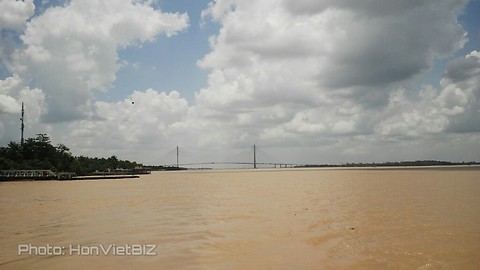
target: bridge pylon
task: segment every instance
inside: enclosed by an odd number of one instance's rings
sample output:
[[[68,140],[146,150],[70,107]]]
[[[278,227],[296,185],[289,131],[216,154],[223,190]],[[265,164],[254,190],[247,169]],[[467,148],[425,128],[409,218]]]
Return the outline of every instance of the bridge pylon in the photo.
[[[256,159],[256,145],[253,145],[253,163],[254,167],[252,168],[256,169],[257,168]]]

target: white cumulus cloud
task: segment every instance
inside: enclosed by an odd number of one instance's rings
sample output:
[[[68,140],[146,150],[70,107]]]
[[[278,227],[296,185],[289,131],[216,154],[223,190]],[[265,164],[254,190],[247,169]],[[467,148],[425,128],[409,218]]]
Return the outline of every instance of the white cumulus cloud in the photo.
[[[0,30],[3,29],[19,30],[23,28],[28,18],[29,18],[33,15],[35,10],[35,6],[32,0],[17,1],[15,0],[0,0]]]
[[[136,160],[145,160],[146,153],[151,156],[160,156],[159,149],[163,149],[167,145],[175,145],[180,141],[184,140],[187,133],[179,124],[184,121],[188,113],[188,103],[176,90],[169,93],[156,91],[152,89],[148,89],[142,92],[136,91],[123,101],[112,103],[97,101],[94,105],[100,119],[87,119],[70,123],[68,129],[68,135],[62,140],[74,149],[77,154],[87,154],[94,152],[102,156],[129,154],[135,153]]]
[[[422,130],[409,131],[417,133],[443,130],[448,122],[445,115],[423,109],[424,103],[438,103],[423,100],[411,101],[403,97],[399,105],[392,104],[398,85],[425,71],[432,66],[434,60],[448,56],[462,47],[466,40],[466,33],[456,19],[467,1],[444,1],[441,5],[424,1],[404,3],[386,3],[382,1],[289,1],[285,0],[247,1],[219,0],[211,4],[203,14],[204,18],[208,16],[222,24],[219,34],[211,38],[212,51],[198,62],[199,67],[210,69],[209,86],[199,91],[196,96],[196,109],[211,118],[228,122],[226,126],[236,127],[242,131],[229,133],[224,140],[237,141],[274,140],[285,139],[283,143],[316,144],[321,137],[382,133],[387,134],[402,132],[415,126],[424,126]],[[394,122],[384,121],[380,115]],[[411,110],[404,111],[406,103]],[[271,111],[283,112],[279,114],[268,113]],[[424,119],[425,112],[431,119]]]
[[[30,20],[27,24],[25,32],[21,38],[24,44],[23,48],[17,50],[12,69],[26,80],[34,79],[39,88],[45,91],[48,104],[48,111],[44,118],[50,122],[68,121],[85,117],[85,112],[91,111],[92,91],[97,90],[105,91],[109,89],[116,78],[116,73],[120,67],[117,50],[122,47],[134,46],[143,42],[152,41],[160,34],[168,36],[174,35],[188,26],[188,15],[164,13],[155,9],[143,2],[124,0],[108,1],[74,0],[64,6],[50,8],[40,15]]]
[[[210,38],[211,51],[197,61],[197,66],[209,72],[207,85],[195,93],[194,100],[188,102],[178,91],[161,91],[150,89],[135,92],[120,102],[95,101],[94,91],[108,91],[114,82],[122,62],[117,53],[117,49],[153,41],[160,35],[172,36],[187,28],[189,23],[188,15],[164,13],[151,7],[151,1],[85,1],[73,0],[64,6],[51,8],[29,21],[21,38],[24,46],[18,49],[9,64],[15,75],[0,82],[0,112],[11,116],[18,108],[21,98],[35,100],[41,109],[35,113],[38,122],[65,122],[62,132],[54,133],[60,142],[70,146],[75,154],[107,156],[114,155],[151,164],[162,163],[164,154],[178,145],[196,152],[199,161],[211,161],[232,149],[244,149],[256,144],[270,149],[273,154],[293,162],[336,162],[414,159],[478,159],[479,148],[471,145],[480,139],[480,59],[480,53],[474,51],[465,56],[449,61],[439,86],[414,87],[412,81],[426,73],[437,60],[444,60],[460,50],[467,41],[467,33],[457,21],[467,0],[424,1],[344,0],[275,0],[253,1],[223,0],[212,1],[202,13],[203,20],[212,20],[219,24],[219,32]]]

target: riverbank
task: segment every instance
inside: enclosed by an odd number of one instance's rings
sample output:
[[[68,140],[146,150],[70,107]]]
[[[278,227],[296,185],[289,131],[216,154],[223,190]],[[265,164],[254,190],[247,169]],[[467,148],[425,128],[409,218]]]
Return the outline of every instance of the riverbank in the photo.
[[[118,179],[139,178],[138,174],[99,174],[83,176],[75,176],[75,173],[65,172],[55,173],[50,170],[2,170],[0,173],[0,182],[33,181],[63,181],[86,180],[103,180]]]

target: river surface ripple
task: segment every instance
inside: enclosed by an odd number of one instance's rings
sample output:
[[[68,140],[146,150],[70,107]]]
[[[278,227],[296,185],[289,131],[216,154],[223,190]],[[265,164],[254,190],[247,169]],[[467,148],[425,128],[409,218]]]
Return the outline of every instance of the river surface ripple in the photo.
[[[265,170],[155,172],[137,179],[120,180],[82,181],[0,182],[0,269],[101,269],[291,269],[478,269],[480,262],[480,170],[460,169],[453,170],[434,169],[424,170],[398,169],[287,169]],[[143,246],[156,245],[154,256],[111,254],[69,254],[70,245],[74,247]],[[65,252],[60,255],[18,254],[19,245],[63,247]]]

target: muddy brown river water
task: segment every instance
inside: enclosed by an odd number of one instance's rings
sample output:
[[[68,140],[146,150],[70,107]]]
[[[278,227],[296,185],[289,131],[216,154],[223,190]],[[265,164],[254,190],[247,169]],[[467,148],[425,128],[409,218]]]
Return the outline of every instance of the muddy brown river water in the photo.
[[[155,172],[139,179],[87,181],[0,182],[0,269],[264,269],[480,269],[480,170],[459,168],[451,169],[306,169],[185,171],[181,172]]]

